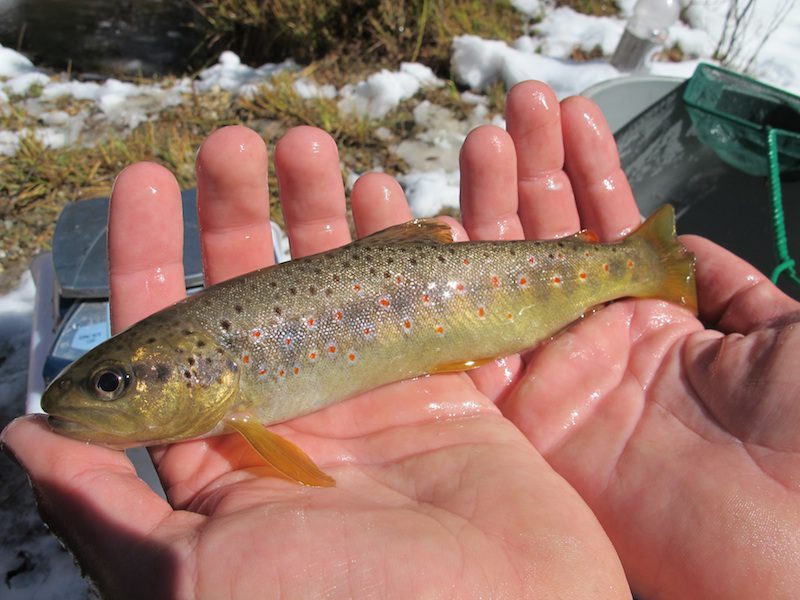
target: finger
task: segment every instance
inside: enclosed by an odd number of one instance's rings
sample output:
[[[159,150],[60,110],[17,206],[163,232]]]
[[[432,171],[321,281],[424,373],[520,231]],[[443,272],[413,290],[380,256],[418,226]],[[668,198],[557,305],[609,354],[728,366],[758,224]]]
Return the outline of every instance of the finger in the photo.
[[[494,126],[481,126],[470,132],[465,141],[460,154],[461,183],[460,188],[460,197],[462,220],[471,240],[523,239],[524,235],[518,212],[516,176],[517,172],[516,155],[513,140],[508,133]]]
[[[732,332],[747,333],[800,311],[800,304],[785,294],[752,265],[705,238],[686,235],[680,239],[696,256],[696,271],[700,317],[706,323],[727,333]]]
[[[234,126],[221,129],[211,134],[203,144],[196,159],[198,212],[205,281],[208,286],[274,263],[267,183],[268,158],[265,144],[259,135],[245,127]]]
[[[580,224],[570,181],[563,169],[564,163],[564,149],[562,140],[560,107],[554,92],[543,82],[527,81],[517,85],[509,92],[506,104],[506,115],[508,130],[514,141],[517,159],[519,212],[526,237],[532,239],[547,239],[572,234],[578,230]]]
[[[112,192],[109,210],[108,239],[109,261],[109,284],[112,331],[117,332],[184,297],[185,293],[182,256],[183,250],[183,229],[182,208],[178,184],[172,174],[161,166],[151,163],[139,163],[126,168],[117,178]]]
[[[290,129],[276,145],[275,156],[280,198],[293,258],[297,258],[343,245],[350,241],[350,233],[346,215],[344,188],[340,169],[338,152],[334,140],[325,132],[316,128],[304,126]]]
[[[156,543],[149,547],[144,541],[154,536],[150,534],[172,514],[172,508],[141,480],[123,453],[69,439],[51,432],[39,415],[19,418],[10,424],[2,433],[2,448],[11,454],[27,473],[36,494],[39,509],[52,532],[67,544],[81,565],[104,592],[125,591],[125,584],[129,585],[128,591],[140,588],[129,580],[132,574],[145,572],[153,566],[152,576],[166,575],[164,561],[171,563],[164,551],[155,552]],[[132,548],[136,549],[136,565],[129,564]]]
[[[582,227],[592,229],[604,242],[619,239],[641,224],[641,217],[626,176],[621,169],[616,143],[601,111],[592,101],[582,97],[571,97],[562,102],[561,113],[565,152],[565,169],[569,175],[580,215]]]
[[[351,194],[351,205],[357,236],[361,238],[391,226],[406,222],[413,218],[402,188],[394,178],[382,173],[369,173],[362,176],[356,181]]]

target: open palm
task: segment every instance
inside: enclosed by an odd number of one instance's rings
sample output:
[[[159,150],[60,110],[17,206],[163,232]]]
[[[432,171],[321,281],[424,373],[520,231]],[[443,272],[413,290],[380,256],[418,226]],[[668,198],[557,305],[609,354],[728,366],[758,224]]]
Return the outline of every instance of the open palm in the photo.
[[[563,595],[579,598],[626,597],[629,593],[620,563],[598,521],[577,493],[543,460],[530,443],[464,373],[396,383],[274,429],[296,443],[338,481],[335,488],[308,488],[277,478],[240,437],[232,435],[159,447],[152,453],[170,502],[162,501],[137,479],[128,461],[117,452],[60,438],[35,419],[17,421],[5,434],[6,442],[29,473],[39,493],[42,512],[107,597],[453,597]],[[183,295],[179,193],[173,177],[156,165],[140,164],[123,171],[114,186],[109,225],[113,327],[117,331]],[[267,264],[271,251],[266,190],[266,154],[260,138],[241,127],[219,130],[206,143],[198,158],[198,200],[207,283],[214,283]],[[294,256],[302,256],[350,241],[338,160],[333,141],[320,130],[300,128],[284,136],[276,151],[281,197]],[[408,207],[396,182],[376,174],[362,179],[352,197],[354,217],[361,235],[408,219]]]
[[[755,269],[705,239],[688,236],[683,241],[697,256],[700,322],[683,309],[659,301],[625,300],[601,309],[526,356],[507,358],[502,378],[496,368],[474,375],[479,388],[497,401],[504,415],[515,423],[554,468],[574,486],[595,512],[614,544],[635,592],[643,598],[795,597],[800,581],[800,390],[796,359],[800,354],[800,304],[783,295]],[[500,130],[474,132],[462,154],[462,171],[476,179],[461,184],[466,223],[486,237],[553,237],[588,227],[609,241],[637,226],[640,218],[608,130],[598,109],[582,97],[569,99],[560,105],[544,86],[530,82],[513,89],[508,101],[509,136]]]

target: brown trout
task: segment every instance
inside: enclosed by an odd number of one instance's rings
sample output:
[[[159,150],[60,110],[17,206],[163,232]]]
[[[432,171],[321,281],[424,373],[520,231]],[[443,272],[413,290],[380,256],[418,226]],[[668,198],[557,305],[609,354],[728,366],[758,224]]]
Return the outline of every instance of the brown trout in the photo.
[[[383,384],[421,375],[469,369],[530,347],[551,336],[595,306],[622,297],[653,297],[680,304],[696,312],[694,257],[675,239],[674,210],[667,204],[628,237],[618,243],[600,243],[587,231],[559,240],[453,243],[449,226],[435,220],[417,220],[385,230],[337,249],[259,270],[219,284],[187,298],[139,322],[82,356],[54,380],[41,399],[52,429],[64,435],[117,448],[157,444],[238,431],[276,469],[293,480],[310,485],[334,485],[300,449],[263,427],[312,412]]]

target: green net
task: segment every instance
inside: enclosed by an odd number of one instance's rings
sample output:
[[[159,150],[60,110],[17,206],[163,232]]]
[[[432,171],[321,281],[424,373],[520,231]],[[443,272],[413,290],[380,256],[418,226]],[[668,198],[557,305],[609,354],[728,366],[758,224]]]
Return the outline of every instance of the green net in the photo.
[[[800,286],[800,278],[795,269],[795,261],[789,256],[781,190],[781,174],[800,173],[800,99],[796,96],[741,75],[712,65],[700,64],[690,80],[684,94],[684,100],[699,138],[713,149],[722,160],[734,167],[752,175],[769,177],[771,191],[774,234],[778,264],[773,271],[772,279],[775,283],[784,271]]]

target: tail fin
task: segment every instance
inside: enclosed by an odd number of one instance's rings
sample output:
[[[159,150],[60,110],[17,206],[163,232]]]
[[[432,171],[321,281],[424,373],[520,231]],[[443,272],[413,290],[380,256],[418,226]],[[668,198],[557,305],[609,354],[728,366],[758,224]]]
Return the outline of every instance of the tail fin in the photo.
[[[659,298],[687,307],[697,316],[698,311],[695,275],[695,257],[676,239],[674,207],[666,203],[658,209],[635,231],[630,235],[631,239],[641,239],[655,247],[660,255],[665,272],[665,278],[657,294]]]

